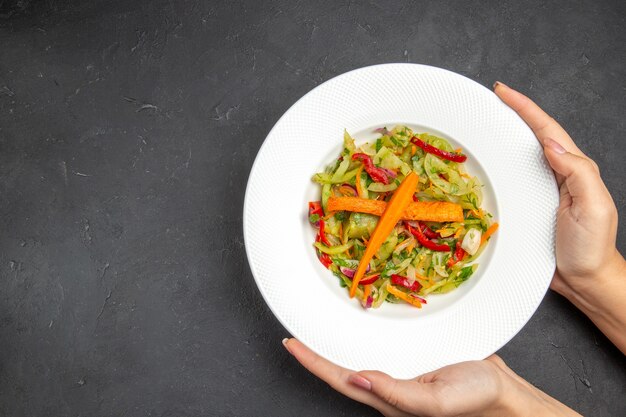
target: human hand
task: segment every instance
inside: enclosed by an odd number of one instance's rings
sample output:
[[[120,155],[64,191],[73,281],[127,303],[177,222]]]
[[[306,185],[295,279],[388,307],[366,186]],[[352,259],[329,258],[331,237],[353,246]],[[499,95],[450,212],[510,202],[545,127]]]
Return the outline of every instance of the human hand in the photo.
[[[575,412],[535,388],[517,375],[497,356],[493,355],[485,360],[465,362],[445,367],[410,380],[397,380],[379,371],[367,371],[357,372],[338,366],[319,356],[295,339],[285,339],[283,343],[289,352],[307,369],[339,392],[355,400],[373,407],[387,417],[432,416],[523,416],[550,415],[579,416]]]
[[[560,192],[560,203],[557,216],[556,250],[557,268],[550,287],[567,298],[587,315],[622,352],[626,353],[626,311],[622,308],[626,300],[626,263],[616,247],[618,215],[614,202],[600,176],[598,166],[579,149],[564,129],[527,97],[498,81],[493,88],[500,99],[518,113],[533,131],[544,148],[545,156],[555,173]]]
[[[616,248],[616,240],[618,216],[616,207],[601,177],[597,164],[581,151],[562,127],[527,97],[505,85],[498,82],[494,86],[494,92],[508,105],[529,125],[544,148],[545,156],[555,173],[560,192],[560,203],[557,216],[557,227],[556,246],[557,268],[551,288],[567,297],[571,292],[580,293],[586,291],[592,284],[589,280],[600,281],[624,261]]]

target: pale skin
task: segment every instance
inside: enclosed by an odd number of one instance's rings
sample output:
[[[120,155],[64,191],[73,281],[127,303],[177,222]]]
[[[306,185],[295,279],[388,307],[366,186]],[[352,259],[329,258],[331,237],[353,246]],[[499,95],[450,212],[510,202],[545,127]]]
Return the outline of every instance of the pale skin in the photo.
[[[564,296],[589,317],[596,325],[622,352],[626,354],[626,279],[626,262],[616,248],[616,240],[618,216],[616,207],[600,176],[598,166],[579,149],[565,130],[552,118],[527,97],[498,81],[493,87],[497,96],[520,115],[532,130],[543,147],[545,155],[555,173],[560,192],[560,205],[558,210],[556,246],[557,266],[550,288]],[[387,417],[430,416],[580,416],[576,412],[533,386],[513,372],[496,354],[481,361],[471,361],[448,366],[409,380],[398,380],[378,371],[355,371],[337,366],[316,354],[296,339],[285,339],[283,343],[287,349],[305,368],[344,395],[375,408]]]

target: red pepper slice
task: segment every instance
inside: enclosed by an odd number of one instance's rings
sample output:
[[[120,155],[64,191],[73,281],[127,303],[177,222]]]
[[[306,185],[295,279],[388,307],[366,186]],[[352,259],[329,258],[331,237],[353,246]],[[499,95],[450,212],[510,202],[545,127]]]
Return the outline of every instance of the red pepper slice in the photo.
[[[324,253],[322,253],[319,255],[319,259],[322,264],[328,269],[332,263],[332,259],[331,258],[328,254]]]
[[[313,202],[309,202],[309,216],[314,215],[312,214],[317,214],[321,217],[325,216],[324,215],[323,209],[320,201],[315,201]]]
[[[454,265],[458,262],[463,260],[465,257],[467,253],[461,246],[461,242],[457,241],[456,246],[456,248],[452,257],[448,260],[447,265],[448,267],[452,267]]]
[[[331,257],[327,254],[317,250],[318,256],[318,258],[323,265],[328,269],[333,262],[332,261]],[[321,239],[319,233],[316,237],[315,242],[319,242]]]
[[[436,243],[426,238],[422,232],[420,227],[415,228],[411,227],[409,223],[405,221],[405,226],[410,233],[417,238],[418,242],[423,246],[434,251],[439,251],[446,252],[450,251],[450,247],[448,245],[444,245]]]
[[[422,223],[419,223],[419,225],[422,229],[422,231],[424,234],[428,239],[433,239],[438,238],[441,236],[439,234],[431,229],[427,226]]]
[[[355,153],[352,157],[353,160],[357,160],[362,162],[364,166],[365,170],[370,176],[374,182],[380,182],[378,183],[388,184],[391,182],[390,175],[384,170],[375,166],[372,161],[371,157],[363,153]]]
[[[427,304],[427,300],[414,294],[408,294],[412,297],[415,298],[421,302],[421,303],[426,304]]]
[[[454,256],[457,260],[457,261],[461,261],[463,260],[467,253],[461,246],[461,242],[458,242],[457,240],[456,247],[456,248]]]
[[[413,284],[410,284],[408,278],[406,277],[395,274],[391,274],[391,280],[393,284],[401,286],[408,289],[412,292],[419,292],[419,291],[422,287],[422,286],[418,281],[414,281]]]
[[[359,283],[359,285],[368,285],[372,284],[377,281],[380,277],[380,274],[376,274],[366,279],[362,279]]]
[[[319,234],[321,242],[328,246],[332,246],[325,233],[325,225],[324,221],[320,219],[319,224]]]
[[[425,151],[425,152],[430,153],[440,158],[452,161],[461,163],[467,161],[467,156],[461,153],[451,152],[445,151],[426,143],[418,138],[419,137],[414,136],[411,140],[411,142]]]

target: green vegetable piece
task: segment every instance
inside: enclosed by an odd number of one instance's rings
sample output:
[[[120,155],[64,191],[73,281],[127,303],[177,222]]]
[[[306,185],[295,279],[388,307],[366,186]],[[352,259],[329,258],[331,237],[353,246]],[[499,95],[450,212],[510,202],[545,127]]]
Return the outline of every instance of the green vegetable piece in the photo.
[[[446,193],[453,195],[463,195],[468,193],[467,186],[455,168],[447,164],[432,154],[427,154],[424,159],[424,168],[428,176],[432,183]],[[441,178],[439,174],[447,175],[448,179]]]
[[[349,219],[347,236],[350,238],[358,238],[369,237],[373,232],[378,222],[378,217],[370,214],[362,213],[351,213]]]
[[[349,249],[354,245],[354,241],[350,241],[345,244],[329,247],[319,242],[314,243],[314,246],[322,252],[331,255],[336,255],[341,253],[344,252]]]
[[[437,136],[428,134],[420,134],[419,137],[421,140],[429,144],[447,152],[454,152],[454,149],[450,143],[446,140]]]
[[[391,255],[398,242],[398,237],[396,232],[394,231],[387,239],[380,248],[376,254],[376,256],[380,261],[384,261],[388,259]]]
[[[322,193],[321,197],[322,201],[322,206],[324,213],[326,213],[328,200],[330,197],[332,192],[330,184],[324,184],[322,187]]]
[[[343,178],[347,171],[349,167],[350,163],[350,159],[348,158],[344,158],[335,172],[332,177],[331,180],[333,183],[337,183]]]
[[[350,155],[350,156],[354,153],[356,149],[355,145],[354,140],[348,132],[348,131],[344,129],[344,140],[343,144],[344,146],[344,150],[346,150],[349,152],[344,152],[344,155]]]
[[[398,184],[394,181],[389,184],[375,183],[374,182],[370,184],[367,188],[369,191],[378,192],[386,192],[395,190],[398,186]]]
[[[395,170],[399,169],[403,175],[407,175],[411,171],[411,167],[397,156],[388,148],[383,146],[376,154],[373,159],[374,164],[379,166],[383,168]]]
[[[463,267],[456,278],[456,281],[459,283],[466,281],[474,273],[475,269],[475,265],[471,265],[469,266]]]

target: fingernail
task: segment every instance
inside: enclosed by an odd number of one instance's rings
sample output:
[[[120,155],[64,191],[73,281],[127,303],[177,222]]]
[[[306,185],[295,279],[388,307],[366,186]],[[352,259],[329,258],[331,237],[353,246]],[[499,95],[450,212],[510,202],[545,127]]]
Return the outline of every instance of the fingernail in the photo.
[[[367,379],[360,375],[356,374],[352,374],[349,378],[349,382],[354,385],[367,391],[371,391],[371,382]]]
[[[494,91],[498,86],[506,86],[505,84],[499,81],[495,81],[497,82],[494,82],[493,87]]]
[[[567,150],[557,142],[552,139],[548,138],[547,137],[544,141],[544,146],[550,149],[559,154],[564,154],[568,151]]]
[[[291,350],[289,348],[288,344],[289,340],[288,338],[284,338],[282,341],[283,346],[285,347],[287,351],[291,354]]]

